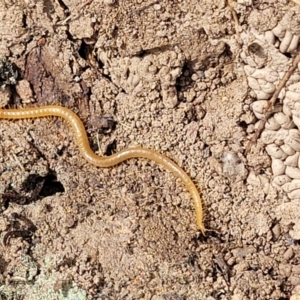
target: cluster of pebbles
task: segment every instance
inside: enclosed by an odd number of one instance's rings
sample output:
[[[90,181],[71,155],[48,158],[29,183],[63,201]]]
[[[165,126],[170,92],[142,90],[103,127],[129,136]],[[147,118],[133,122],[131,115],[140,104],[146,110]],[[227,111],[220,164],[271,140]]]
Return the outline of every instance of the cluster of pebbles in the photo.
[[[122,88],[128,93],[132,93],[140,96],[147,92],[145,96],[149,97],[149,91],[154,91],[157,85],[159,84],[162,91],[162,99],[165,106],[169,108],[173,108],[178,104],[178,100],[176,86],[176,81],[181,74],[183,66],[185,62],[185,57],[180,48],[174,47],[174,51],[168,50],[156,55],[152,54],[147,54],[142,58],[138,57],[130,58],[113,58],[109,59],[103,51],[98,55],[104,66],[104,72],[110,74],[112,82],[117,86]]]
[[[264,112],[278,84],[285,74],[291,64],[291,60],[286,53],[293,53],[297,48],[299,44],[300,30],[300,6],[296,6],[288,11],[281,21],[272,29],[262,34],[254,29],[253,30],[254,41],[248,49],[241,54],[242,59],[247,63],[244,68],[252,94],[257,100],[252,105],[252,109],[256,118],[260,120],[264,117]],[[280,102],[276,108],[276,113],[269,118],[261,135],[261,140],[266,146],[266,150],[272,160],[271,167],[273,175],[272,181],[272,185],[286,192],[288,196],[291,200],[300,198],[300,91],[300,64],[299,67],[292,76],[286,85],[281,91],[279,97]],[[255,125],[256,128],[261,121],[259,121]],[[253,177],[253,173],[249,175]]]

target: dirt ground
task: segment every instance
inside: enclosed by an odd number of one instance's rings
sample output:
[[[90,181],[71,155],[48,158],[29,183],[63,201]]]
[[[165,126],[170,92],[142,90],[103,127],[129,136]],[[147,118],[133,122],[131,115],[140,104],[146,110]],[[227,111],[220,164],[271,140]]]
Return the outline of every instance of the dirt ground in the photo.
[[[0,122],[0,185],[1,203],[0,226],[0,299],[110,299],[193,300],[300,299],[300,226],[297,213],[300,207],[300,191],[297,140],[290,143],[278,141],[278,135],[289,129],[298,135],[297,114],[291,112],[288,127],[278,120],[287,115],[276,115],[279,127],[268,125],[256,144],[251,141],[266,102],[293,61],[300,32],[299,6],[296,1],[278,0],[261,1],[157,0],[80,0],[0,0],[0,107],[32,107],[54,104],[62,105],[76,112],[85,124],[92,149],[102,157],[137,144],[159,151],[177,162],[191,177],[201,193],[205,210],[206,237],[196,229],[194,208],[189,194],[178,178],[155,163],[144,159],[132,159],[115,167],[102,169],[89,165],[80,155],[71,130],[66,122],[58,117]],[[298,68],[286,86],[299,83],[300,73]],[[287,86],[286,95],[296,95],[300,89],[290,90]],[[286,111],[287,107],[280,102],[276,112]],[[278,134],[275,143],[266,140],[273,134]],[[298,187],[291,192],[291,182]]]

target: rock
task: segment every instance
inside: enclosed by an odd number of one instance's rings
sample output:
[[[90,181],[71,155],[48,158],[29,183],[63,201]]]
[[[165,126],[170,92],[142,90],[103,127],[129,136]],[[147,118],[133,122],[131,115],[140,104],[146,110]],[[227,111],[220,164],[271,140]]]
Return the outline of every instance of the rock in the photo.
[[[274,176],[276,176],[283,175],[285,171],[286,167],[283,162],[279,159],[273,159],[272,161],[271,168]],[[289,176],[288,174],[285,175]],[[300,170],[299,171],[300,173]]]

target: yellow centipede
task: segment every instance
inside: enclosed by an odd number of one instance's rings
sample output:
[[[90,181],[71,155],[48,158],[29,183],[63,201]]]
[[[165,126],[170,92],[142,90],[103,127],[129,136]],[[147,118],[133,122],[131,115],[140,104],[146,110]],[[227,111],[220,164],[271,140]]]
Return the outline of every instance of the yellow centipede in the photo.
[[[166,168],[169,171],[182,180],[193,199],[196,213],[196,220],[197,226],[202,233],[205,234],[205,229],[203,221],[203,214],[201,198],[195,185],[186,172],[181,169],[177,164],[165,156],[153,150],[140,147],[137,147],[126,149],[107,157],[101,157],[97,155],[91,150],[83,123],[75,113],[64,107],[52,105],[38,108],[6,109],[0,109],[0,119],[20,119],[37,118],[51,116],[57,116],[63,118],[69,123],[73,130],[76,142],[83,157],[90,163],[99,167],[111,167],[131,158],[146,158],[154,161]]]

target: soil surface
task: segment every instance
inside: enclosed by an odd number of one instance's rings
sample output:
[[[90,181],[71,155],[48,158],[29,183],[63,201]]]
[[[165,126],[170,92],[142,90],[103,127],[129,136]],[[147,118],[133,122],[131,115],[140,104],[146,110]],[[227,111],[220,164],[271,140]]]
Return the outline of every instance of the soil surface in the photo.
[[[0,0],[0,108],[36,107],[53,104],[62,105],[76,112],[85,124],[92,149],[101,157],[138,144],[155,150],[174,160],[191,176],[203,198],[207,235],[203,236],[196,227],[194,207],[189,194],[180,180],[156,163],[143,159],[131,159],[115,167],[101,169],[88,164],[80,155],[71,130],[64,120],[54,117],[0,122],[0,193],[1,197],[0,232],[0,299],[71,299],[232,300],[300,299],[300,258],[297,223],[300,202],[291,201],[283,189],[271,183],[275,175],[263,141],[251,142],[260,114],[252,112],[253,104],[262,94],[254,93],[246,66],[259,70],[266,66],[282,78],[296,54],[294,50],[286,53],[283,42],[287,35],[257,47],[257,37],[273,30],[298,3],[282,0],[259,1],[137,0],[58,0],[22,1]]]

